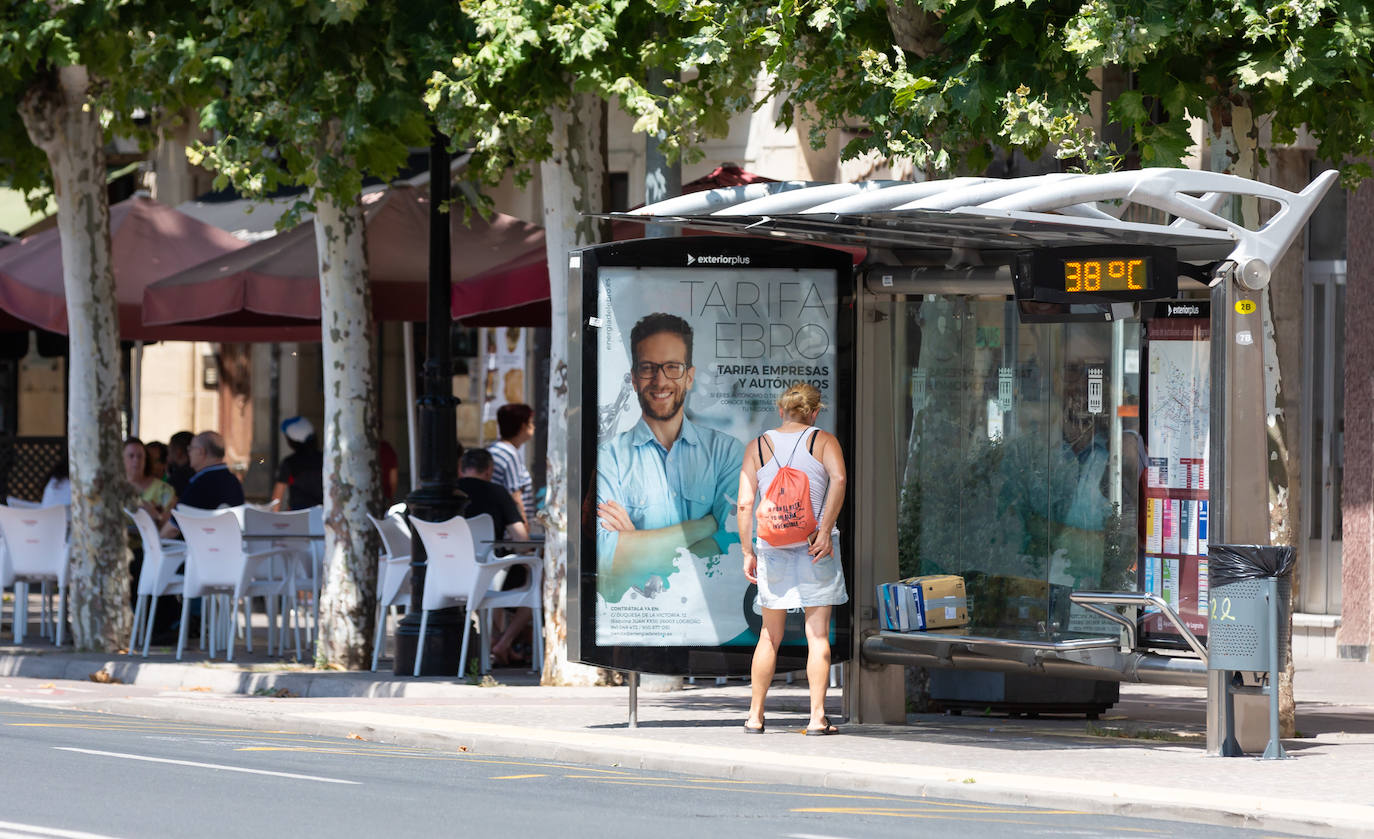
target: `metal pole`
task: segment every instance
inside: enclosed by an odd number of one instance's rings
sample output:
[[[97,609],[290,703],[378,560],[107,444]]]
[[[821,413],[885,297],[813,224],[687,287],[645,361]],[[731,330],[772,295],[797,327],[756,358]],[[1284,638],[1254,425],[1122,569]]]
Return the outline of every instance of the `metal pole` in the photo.
[[[411,490],[419,489],[419,461],[417,431],[415,350],[414,337],[414,324],[408,321],[403,323],[403,343],[407,426],[407,441]]]
[[[638,727],[637,700],[637,696],[639,681],[639,673],[632,671],[627,674],[627,683],[629,691],[628,696],[628,728],[634,729]]]
[[[420,485],[407,499],[409,515],[428,521],[445,521],[461,513],[468,499],[456,484],[456,399],[452,392],[451,315],[451,273],[450,215],[442,211],[450,196],[450,161],[447,138],[435,130],[431,146],[429,261],[427,327],[427,354],[423,370],[423,394],[418,401]],[[396,630],[395,674],[412,674],[418,644],[425,644],[421,675],[462,675],[465,663],[458,661],[462,631],[467,615],[462,607],[436,610],[429,615],[424,639],[419,632],[426,564],[423,542],[412,533],[412,600],[406,615]]]
[[[1229,281],[1222,281],[1213,287],[1211,294],[1210,337],[1210,366],[1211,376],[1209,400],[1210,423],[1209,458],[1207,470],[1208,492],[1208,543],[1223,543],[1227,537],[1225,524],[1226,476],[1226,441],[1230,432],[1227,413],[1226,382],[1230,321],[1228,315]],[[1225,756],[1228,725],[1227,707],[1231,703],[1228,691],[1229,671],[1209,670],[1207,679],[1206,728],[1206,756]]]
[[[1268,760],[1283,760],[1289,757],[1281,744],[1279,712],[1280,697],[1279,676],[1279,639],[1278,624],[1280,620],[1287,620],[1288,616],[1279,601],[1279,578],[1271,577],[1263,581],[1267,605],[1267,619],[1269,680],[1266,687],[1269,703],[1269,740],[1261,759]]]
[[[1125,321],[1115,320],[1112,324],[1112,352],[1110,366],[1110,397],[1109,472],[1109,501],[1117,508],[1118,514],[1123,515],[1122,464],[1123,451],[1122,432],[1123,422],[1119,410],[1124,400]]]
[[[275,475],[280,462],[280,450],[281,394],[280,390],[281,370],[281,343],[271,343],[269,350],[269,386],[270,390],[269,405],[270,429],[269,436],[269,474]]]
[[[143,355],[143,341],[134,341],[130,370],[130,436],[136,437],[140,436],[141,406],[141,367]]]

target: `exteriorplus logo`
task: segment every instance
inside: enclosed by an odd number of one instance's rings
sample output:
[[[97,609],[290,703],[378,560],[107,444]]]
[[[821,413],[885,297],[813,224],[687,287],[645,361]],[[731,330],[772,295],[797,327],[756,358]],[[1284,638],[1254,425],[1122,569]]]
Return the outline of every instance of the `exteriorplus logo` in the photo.
[[[737,266],[750,264],[750,257],[741,255],[706,255],[698,256],[687,254],[687,266],[698,263],[705,265],[714,265]]]
[[[1179,304],[1166,304],[1166,316],[1174,316],[1183,315],[1196,316],[1202,314],[1199,305]]]

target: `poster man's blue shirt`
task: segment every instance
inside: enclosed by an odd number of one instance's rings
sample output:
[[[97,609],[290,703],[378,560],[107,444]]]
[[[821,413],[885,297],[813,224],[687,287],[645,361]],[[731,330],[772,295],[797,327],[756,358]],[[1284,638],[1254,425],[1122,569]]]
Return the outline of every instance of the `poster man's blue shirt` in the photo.
[[[692,422],[684,417],[682,428],[670,451],[663,448],[642,418],[633,427],[601,445],[598,455],[597,504],[612,500],[622,504],[637,529],[652,530],[713,514],[719,531],[734,512],[744,445],[732,436]],[[605,528],[597,521],[597,559],[604,564],[615,554],[619,533]]]

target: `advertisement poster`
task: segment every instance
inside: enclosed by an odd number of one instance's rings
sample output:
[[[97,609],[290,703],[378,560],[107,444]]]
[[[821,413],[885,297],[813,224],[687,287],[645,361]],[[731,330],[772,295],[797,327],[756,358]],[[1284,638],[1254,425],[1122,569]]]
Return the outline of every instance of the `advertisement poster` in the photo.
[[[597,274],[594,309],[596,350],[595,595],[595,643],[600,646],[686,647],[754,645],[759,618],[742,565],[736,510],[740,468],[746,445],[779,422],[775,400],[790,383],[805,380],[819,389],[828,408],[820,413],[817,426],[834,433],[836,413],[838,296],[836,270],[756,267],[746,255],[689,254],[682,267],[602,267]]]
[[[1208,462],[1210,443],[1210,308],[1208,302],[1162,303],[1147,325],[1148,355],[1146,398],[1146,437],[1149,457],[1143,506],[1145,559],[1142,569],[1142,590],[1159,594],[1200,638],[1207,633]],[[1177,633],[1162,615],[1150,614],[1144,623],[1147,635],[1177,637]]]
[[[525,396],[526,341],[524,329],[517,327],[488,327],[481,329],[483,379],[482,384],[482,424],[481,443],[486,444],[500,439],[496,418],[498,409],[504,404],[528,402]]]

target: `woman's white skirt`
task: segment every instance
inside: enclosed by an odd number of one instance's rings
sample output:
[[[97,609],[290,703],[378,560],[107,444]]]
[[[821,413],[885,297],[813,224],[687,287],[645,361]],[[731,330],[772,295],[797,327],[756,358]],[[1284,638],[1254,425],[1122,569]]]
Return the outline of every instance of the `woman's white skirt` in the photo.
[[[755,551],[758,560],[757,573],[760,606],[770,609],[789,609],[846,603],[848,599],[839,553],[839,533],[837,529],[832,531],[832,554],[814,563],[808,551],[809,544],[785,547],[774,547],[761,540],[756,540]]]

